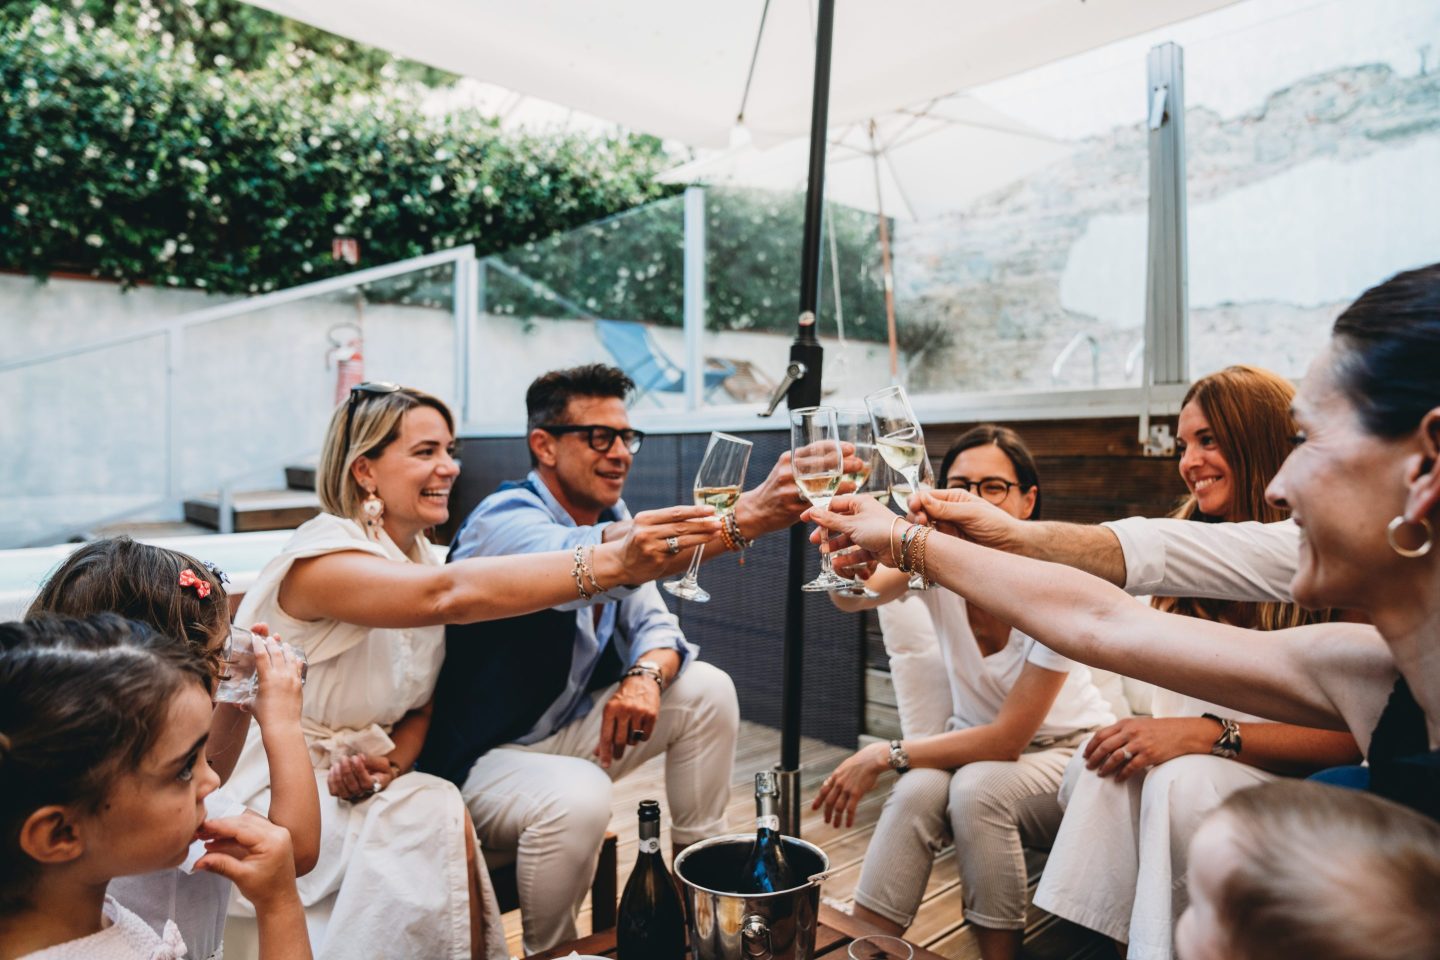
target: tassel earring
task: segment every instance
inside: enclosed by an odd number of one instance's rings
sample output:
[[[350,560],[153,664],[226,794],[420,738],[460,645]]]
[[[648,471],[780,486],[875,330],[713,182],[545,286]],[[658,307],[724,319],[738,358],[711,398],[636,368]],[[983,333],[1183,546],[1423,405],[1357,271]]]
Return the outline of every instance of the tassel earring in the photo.
[[[369,490],[367,498],[362,502],[362,510],[365,516],[365,525],[370,536],[377,537],[381,529],[385,510],[385,506],[383,501],[374,490]]]

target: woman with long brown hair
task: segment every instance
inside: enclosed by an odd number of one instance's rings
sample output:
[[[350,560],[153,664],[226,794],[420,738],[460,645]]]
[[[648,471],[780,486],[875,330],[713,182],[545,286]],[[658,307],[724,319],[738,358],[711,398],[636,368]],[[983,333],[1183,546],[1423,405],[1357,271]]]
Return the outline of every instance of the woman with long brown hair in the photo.
[[[1347,734],[1276,723],[1157,688],[1152,703],[1153,717],[1130,717],[1099,730],[1072,761],[1061,796],[1067,810],[1036,897],[1037,905],[1128,945],[1129,958],[1173,957],[1173,924],[1185,907],[1183,854],[1200,819],[1232,791],[1247,786],[1357,760],[1355,740]],[[1275,373],[1249,366],[1233,366],[1198,380],[1185,395],[1178,424],[1179,471],[1190,493],[1172,515],[1196,522],[1279,521],[1286,512],[1266,502],[1263,493],[1285,457],[1294,427],[1289,408],[1294,389]],[[1231,602],[1194,598],[1155,597],[1154,608],[1253,630],[1268,631],[1328,619],[1292,604]]]

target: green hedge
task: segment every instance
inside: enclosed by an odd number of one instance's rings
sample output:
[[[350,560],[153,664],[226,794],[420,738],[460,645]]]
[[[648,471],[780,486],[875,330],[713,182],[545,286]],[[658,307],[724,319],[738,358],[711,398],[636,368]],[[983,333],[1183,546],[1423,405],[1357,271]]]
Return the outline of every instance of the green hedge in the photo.
[[[266,291],[349,269],[331,261],[331,240],[336,234],[360,237],[364,264],[379,264],[473,241],[482,252],[504,250],[670,193],[652,178],[669,161],[653,138],[541,138],[507,133],[473,112],[432,118],[421,111],[417,97],[397,89],[348,94],[367,85],[346,65],[298,48],[272,57],[270,68],[242,72],[226,61],[199,64],[192,45],[159,31],[124,31],[42,5],[0,29],[0,186],[0,264],[42,277],[63,269],[133,284],[145,282],[232,292]]]

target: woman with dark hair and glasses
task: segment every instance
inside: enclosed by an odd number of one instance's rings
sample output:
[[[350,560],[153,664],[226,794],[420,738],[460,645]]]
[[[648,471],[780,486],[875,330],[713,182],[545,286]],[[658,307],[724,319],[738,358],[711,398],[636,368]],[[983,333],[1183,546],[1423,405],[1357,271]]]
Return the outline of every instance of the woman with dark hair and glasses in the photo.
[[[238,623],[264,622],[307,653],[309,670],[302,725],[316,770],[323,811],[319,864],[298,886],[320,960],[384,955],[445,958],[509,956],[468,813],[454,784],[412,769],[426,733],[436,680],[444,653],[444,625],[515,616],[566,602],[581,590],[653,578],[674,564],[667,537],[687,548],[710,540],[716,527],[710,509],[686,506],[640,514],[624,537],[586,550],[442,562],[424,532],[446,521],[455,477],[453,417],[444,403],[423,391],[369,382],[356,387],[331,418],[316,479],[323,512],[297,530],[280,555],[265,567],[237,613]],[[270,799],[269,773],[259,738],[252,732],[225,793],[255,809],[265,811]],[[249,903],[237,899],[231,915],[254,916]]]
[[[1022,846],[1048,847],[1062,818],[1055,795],[1070,757],[1090,731],[1115,720],[1110,708],[1093,684],[1088,669],[1059,656],[1000,619],[943,589],[919,593],[935,626],[950,691],[951,716],[943,733],[870,745],[846,760],[823,784],[812,806],[824,807],[827,822],[852,823],[857,804],[886,769],[904,771],[886,801],[855,892],[855,913],[890,932],[901,933],[910,925],[921,900],[937,848],[954,836],[965,915],[975,930],[983,959],[1015,957],[1023,935],[1027,903],[1027,872]],[[1032,455],[1014,430],[982,424],[961,436],[942,459],[941,484],[971,489],[1020,520],[1037,516],[1040,498],[1039,479]],[[869,578],[873,600],[830,595],[838,607],[850,611],[886,604],[906,594],[909,575],[886,567]]]

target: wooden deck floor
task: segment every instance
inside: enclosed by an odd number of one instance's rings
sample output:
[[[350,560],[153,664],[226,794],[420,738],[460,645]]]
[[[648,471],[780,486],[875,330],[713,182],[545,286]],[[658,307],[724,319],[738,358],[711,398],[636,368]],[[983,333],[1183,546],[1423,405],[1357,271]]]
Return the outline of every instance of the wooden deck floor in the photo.
[[[864,854],[894,777],[886,774],[860,805],[853,828],[829,827],[807,807],[819,784],[851,751],[808,739],[801,742],[803,812],[801,835],[827,852],[833,870],[821,889],[825,900],[842,909],[850,909]],[[947,849],[934,862],[922,905],[907,937],[943,956],[957,960],[979,960],[973,932],[964,925],[953,849]],[[727,829],[737,833],[753,830],[753,775],[772,766],[779,758],[779,731],[742,721],[726,817]],[[623,890],[637,854],[636,808],[641,799],[659,799],[664,809],[663,758],[657,758],[615,784],[611,829],[618,836],[619,890]],[[1027,956],[1035,959],[1105,957],[1092,938],[1078,935],[1077,928],[1033,909],[1027,937]],[[517,910],[504,916],[506,933],[512,954],[521,957],[520,916]],[[578,926],[582,935],[590,932],[590,905],[587,897]],[[662,822],[662,847],[669,861],[668,814]]]

